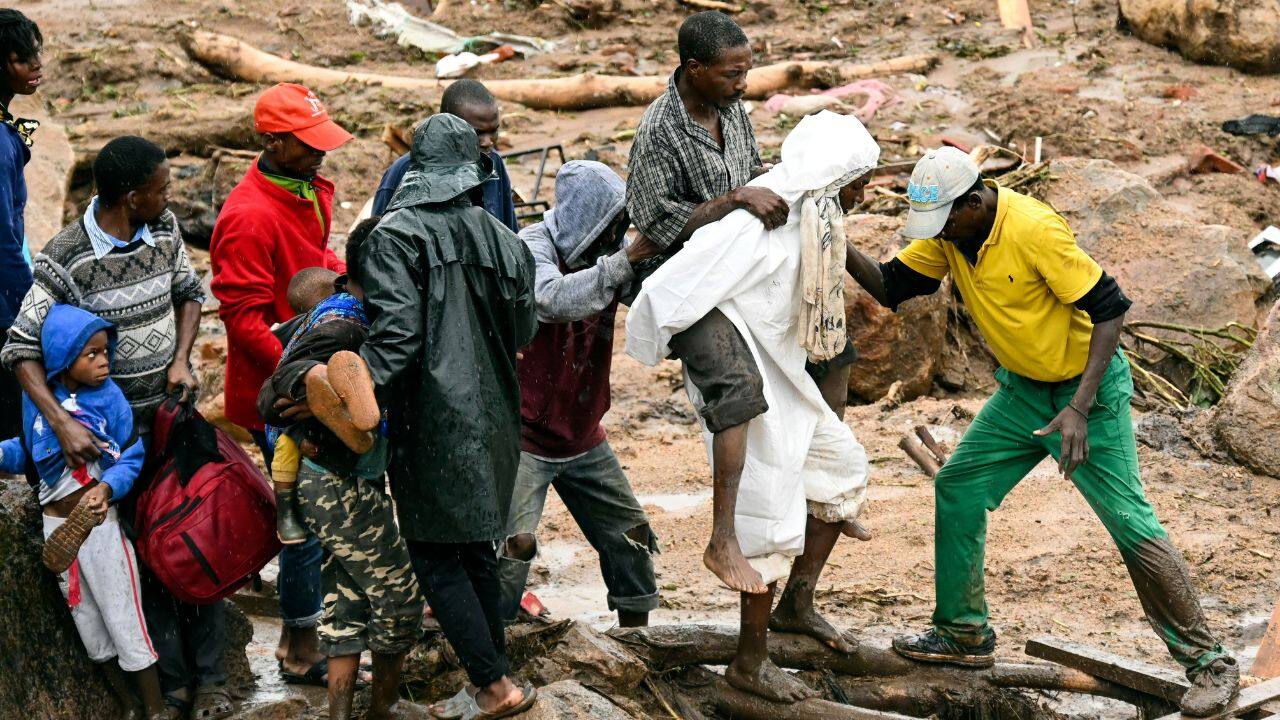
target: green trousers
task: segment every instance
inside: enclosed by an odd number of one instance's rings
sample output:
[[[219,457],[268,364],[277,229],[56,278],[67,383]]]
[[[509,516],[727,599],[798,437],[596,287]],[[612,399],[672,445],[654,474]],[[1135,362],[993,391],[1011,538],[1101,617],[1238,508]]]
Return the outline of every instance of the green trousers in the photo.
[[[1032,433],[1050,423],[1066,406],[1077,389],[1078,380],[1055,383],[1032,381],[1001,368],[997,372],[998,390],[979,413],[935,481],[935,578],[936,606],[932,623],[941,634],[964,644],[979,644],[990,634],[984,584],[984,559],[988,512],[996,509],[1010,490],[1049,454],[1056,459],[1061,453],[1061,434],[1037,437]],[[1186,668],[1203,666],[1224,653],[1209,631],[1181,555],[1170,543],[1142,489],[1130,412],[1133,385],[1128,363],[1118,352],[1106,371],[1089,416],[1089,460],[1073,472],[1073,482],[1112,536],[1128,569],[1149,622],[1167,646],[1173,658]]]

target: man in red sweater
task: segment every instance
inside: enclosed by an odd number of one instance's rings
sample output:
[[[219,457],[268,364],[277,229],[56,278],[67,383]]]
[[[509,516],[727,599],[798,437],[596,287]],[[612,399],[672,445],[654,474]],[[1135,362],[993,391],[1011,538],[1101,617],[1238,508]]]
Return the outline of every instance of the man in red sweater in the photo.
[[[345,273],[345,265],[328,246],[334,194],[334,183],[318,175],[326,154],[353,138],[332,120],[315,94],[299,84],[282,83],[264,92],[255,104],[254,123],[263,140],[263,153],[229,195],[217,218],[211,242],[212,290],[220,302],[219,314],[227,329],[228,351],[224,396],[226,417],[251,431],[270,466],[271,454],[256,407],[258,391],[277,365],[282,352],[281,342],[271,331],[271,326],[294,316],[287,299],[287,287],[297,271],[317,265]],[[315,630],[321,615],[320,546],[313,536],[303,543],[285,546],[279,560],[278,590],[284,627],[277,655],[285,681],[326,685],[327,667]]]

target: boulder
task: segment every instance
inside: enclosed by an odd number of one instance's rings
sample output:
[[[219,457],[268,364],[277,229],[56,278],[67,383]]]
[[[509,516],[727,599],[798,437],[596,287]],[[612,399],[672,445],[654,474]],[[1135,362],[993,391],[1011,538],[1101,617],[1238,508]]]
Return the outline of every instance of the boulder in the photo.
[[[24,172],[28,193],[28,200],[24,215],[25,229],[30,251],[34,256],[64,226],[63,218],[69,183],[75,160],[75,153],[62,126],[52,120],[42,112],[34,112],[31,116],[40,121],[41,125],[35,135],[35,146],[31,161],[26,166]],[[21,115],[23,109],[17,108],[16,112]]]
[[[102,675],[87,656],[53,574],[43,567],[40,560],[41,543],[39,512],[33,492],[24,479],[0,480],[0,589],[0,686],[0,708],[21,709],[16,715],[0,712],[5,717],[17,716],[47,720],[75,720],[117,717],[118,711]]]
[[[1253,346],[1232,377],[1226,394],[1215,409],[1212,423],[1217,437],[1236,460],[1257,472],[1280,477],[1280,445],[1273,440],[1280,435],[1280,302],[1271,311]]]
[[[589,689],[576,680],[562,680],[539,688],[537,699],[529,711],[518,716],[522,720],[630,720],[633,716],[602,695]]]
[[[1075,233],[1079,244],[1113,276],[1134,303],[1127,318],[1214,327],[1236,321],[1254,327],[1260,318],[1258,303],[1271,284],[1247,249],[1248,236],[1224,225],[1209,225],[1201,223],[1168,202],[1142,177],[1125,171],[1107,160],[1068,158],[1050,164],[1051,181],[1043,198],[1065,217]]]
[[[909,300],[895,313],[881,306],[852,279],[846,277],[846,321],[850,339],[860,355],[851,368],[849,383],[850,393],[866,402],[878,401],[895,382],[901,382],[902,400],[909,400],[928,392],[940,367],[945,341],[947,318],[947,291],[939,292],[930,296]],[[875,259],[886,260],[892,257],[903,244],[897,235],[904,218],[878,215],[855,215],[846,218],[846,235],[852,244]]]
[[[1250,73],[1280,73],[1280,0],[1119,0],[1120,16],[1138,38],[1153,44],[1176,49],[1187,58],[1204,63],[1226,65]]]
[[[610,637],[602,635],[584,624],[575,622],[560,641],[546,657],[554,667],[554,672],[549,675],[545,669],[540,673],[544,677],[569,677],[595,687],[621,695],[631,694],[647,675],[648,670],[644,662],[627,648]],[[550,667],[543,663],[542,668]]]

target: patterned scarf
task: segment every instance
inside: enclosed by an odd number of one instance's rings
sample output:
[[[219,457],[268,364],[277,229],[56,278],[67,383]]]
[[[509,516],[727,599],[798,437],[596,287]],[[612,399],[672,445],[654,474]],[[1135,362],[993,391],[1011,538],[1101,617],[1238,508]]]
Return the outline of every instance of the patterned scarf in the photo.
[[[860,169],[849,173],[824,188],[807,192],[801,199],[800,229],[801,233],[801,252],[800,263],[803,294],[799,320],[801,329],[800,344],[807,352],[810,361],[819,362],[831,359],[844,349],[846,342],[844,287],[846,243],[843,221],[844,214],[837,197],[841,188],[865,172]]]
[[[27,148],[32,148],[34,141],[33,137],[40,124],[37,120],[30,119],[16,118],[12,115],[4,108],[0,108],[0,123],[8,125],[14,128],[17,132],[18,136]]]

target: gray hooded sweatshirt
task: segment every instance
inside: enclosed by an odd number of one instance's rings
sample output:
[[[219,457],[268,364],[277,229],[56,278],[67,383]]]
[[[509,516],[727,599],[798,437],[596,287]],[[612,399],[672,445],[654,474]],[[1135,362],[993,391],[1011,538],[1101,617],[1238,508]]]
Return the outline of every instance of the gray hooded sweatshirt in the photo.
[[[623,230],[618,230],[616,237],[595,242],[625,208],[625,184],[609,167],[596,161],[570,161],[561,168],[556,179],[556,206],[545,214],[543,221],[524,228],[519,234],[531,251],[535,261],[535,303],[539,322],[562,323],[585,319],[602,312],[629,286],[635,276],[623,247]],[[588,250],[591,256],[598,256],[591,265]]]

